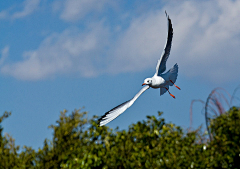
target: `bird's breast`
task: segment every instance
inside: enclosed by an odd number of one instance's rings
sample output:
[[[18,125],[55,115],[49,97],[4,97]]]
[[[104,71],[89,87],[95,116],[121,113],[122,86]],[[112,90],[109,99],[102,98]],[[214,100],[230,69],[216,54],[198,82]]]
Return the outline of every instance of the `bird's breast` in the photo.
[[[157,88],[164,87],[166,82],[162,77],[158,76],[154,76],[153,79],[151,87],[153,88]]]

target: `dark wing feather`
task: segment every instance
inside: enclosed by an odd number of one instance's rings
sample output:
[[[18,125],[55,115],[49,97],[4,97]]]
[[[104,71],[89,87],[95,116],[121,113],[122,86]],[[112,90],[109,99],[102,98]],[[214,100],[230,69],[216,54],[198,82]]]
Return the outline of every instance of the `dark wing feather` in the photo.
[[[166,44],[163,52],[160,59],[158,61],[156,69],[156,75],[158,75],[158,76],[163,73],[166,69],[166,62],[170,54],[171,46],[172,45],[173,31],[171,20],[167,14],[166,12],[166,14],[168,21],[168,35]]]

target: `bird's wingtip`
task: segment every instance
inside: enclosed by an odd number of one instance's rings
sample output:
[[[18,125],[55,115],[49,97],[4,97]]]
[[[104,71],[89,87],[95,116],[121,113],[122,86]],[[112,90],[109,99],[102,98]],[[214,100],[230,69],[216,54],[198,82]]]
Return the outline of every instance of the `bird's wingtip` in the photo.
[[[100,125],[102,118],[101,116],[100,120],[99,118],[97,122],[98,127],[101,127],[101,123]]]
[[[167,13],[165,9],[165,11],[166,16],[169,20],[169,15]]]

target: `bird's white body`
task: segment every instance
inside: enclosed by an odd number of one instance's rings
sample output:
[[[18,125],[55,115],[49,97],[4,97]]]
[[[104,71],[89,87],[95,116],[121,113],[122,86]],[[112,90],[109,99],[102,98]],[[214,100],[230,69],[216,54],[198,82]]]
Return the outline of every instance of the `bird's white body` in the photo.
[[[154,76],[150,79],[152,79],[152,84],[148,85],[151,87],[155,89],[156,89],[166,86],[168,82],[163,78],[160,76],[155,76],[157,75]]]
[[[173,95],[168,91],[169,87],[170,86],[175,85],[176,87],[180,89],[179,87],[178,87],[174,84],[176,81],[178,73],[178,66],[176,63],[167,73],[158,75],[156,72],[152,78],[146,78],[144,81],[143,85],[148,85],[152,88],[156,89],[160,88],[160,95],[163,95],[167,90],[172,97]],[[174,97],[175,99],[175,96]]]
[[[99,119],[99,126],[102,126],[108,123],[113,120],[121,114],[134,103],[139,96],[144,92],[151,87],[155,89],[160,88],[160,95],[162,95],[166,92],[168,91],[170,95],[174,98],[176,97],[170,93],[169,90],[169,86],[175,85],[179,90],[180,88],[174,84],[176,81],[178,73],[178,66],[176,63],[168,72],[164,73],[166,69],[166,62],[170,54],[171,44],[172,44],[173,32],[172,24],[170,18],[166,14],[168,21],[168,36],[166,44],[163,52],[159,60],[158,61],[156,68],[156,72],[152,78],[147,78],[145,79],[143,84],[141,85],[145,85],[132,99],[121,104],[107,112]]]

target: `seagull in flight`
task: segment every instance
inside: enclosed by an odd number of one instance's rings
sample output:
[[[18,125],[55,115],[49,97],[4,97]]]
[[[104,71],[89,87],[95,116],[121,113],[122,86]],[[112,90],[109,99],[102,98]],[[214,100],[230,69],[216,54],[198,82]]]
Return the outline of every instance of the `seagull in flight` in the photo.
[[[99,126],[103,126],[105,125],[116,118],[132,105],[141,94],[151,87],[155,89],[160,88],[160,95],[162,95],[166,92],[167,92],[174,98],[176,97],[172,94],[171,94],[169,90],[169,86],[173,86],[173,85],[180,90],[180,88],[176,85],[175,84],[178,74],[178,65],[176,64],[169,70],[165,73],[164,73],[166,69],[166,62],[170,54],[171,47],[173,35],[173,30],[171,20],[165,11],[168,22],[168,35],[164,50],[159,60],[158,61],[156,68],[156,72],[153,77],[145,79],[143,84],[141,85],[144,86],[132,99],[125,102],[121,104],[107,112],[98,120],[98,124]]]

